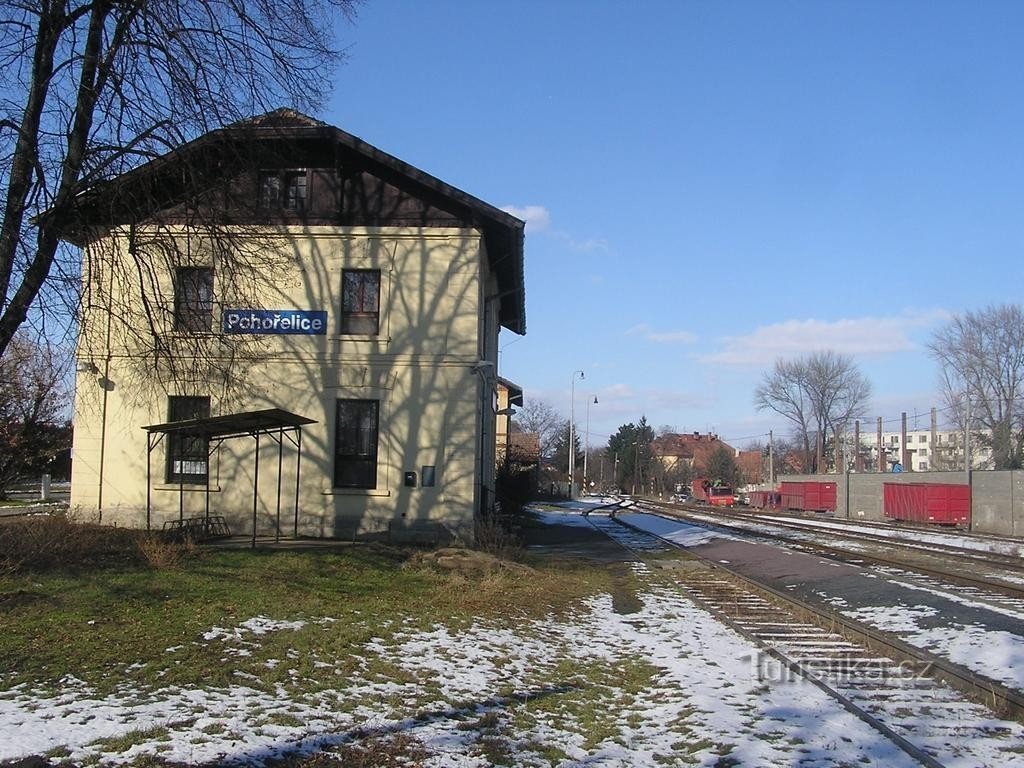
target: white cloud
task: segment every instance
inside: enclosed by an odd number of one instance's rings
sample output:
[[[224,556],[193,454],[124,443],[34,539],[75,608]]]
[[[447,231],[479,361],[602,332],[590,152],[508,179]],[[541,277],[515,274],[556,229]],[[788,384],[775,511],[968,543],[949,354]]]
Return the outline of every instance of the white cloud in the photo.
[[[551,220],[549,211],[545,207],[536,205],[518,206],[510,206],[502,207],[502,210],[526,222],[527,227],[531,233],[547,230],[546,229],[550,226]]]
[[[635,393],[629,385],[623,383],[619,383],[608,387],[603,388],[599,390],[599,394],[607,398],[624,399],[634,397]]]
[[[589,253],[597,251],[602,251],[607,252],[610,250],[607,241],[602,238],[591,238],[583,240],[578,240],[565,233],[560,232],[556,234],[564,240],[573,251],[584,253]]]
[[[844,319],[832,322],[812,319],[802,320],[790,320],[758,328],[746,336],[725,337],[723,349],[702,359],[713,364],[764,366],[779,358],[790,358],[825,349],[854,356],[877,356],[909,351],[917,347],[910,337],[911,332],[925,328],[948,319],[948,313],[938,310],[923,312],[908,312],[899,316]]]
[[[627,330],[624,334],[631,335],[640,336],[646,340],[658,343],[675,343],[692,344],[697,341],[697,335],[691,332],[683,330],[669,331],[656,331],[646,324],[639,324]]]

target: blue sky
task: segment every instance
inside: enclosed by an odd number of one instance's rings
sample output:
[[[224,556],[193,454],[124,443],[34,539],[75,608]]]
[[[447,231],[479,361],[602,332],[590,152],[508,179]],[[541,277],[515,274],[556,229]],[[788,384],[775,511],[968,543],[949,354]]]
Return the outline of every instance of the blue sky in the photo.
[[[923,428],[936,397],[937,369],[922,346],[952,314],[1021,299],[1024,206],[1024,2],[983,2],[504,2],[368,0],[353,26],[338,27],[349,56],[320,117],[492,204],[526,217],[527,336],[502,333],[501,373],[568,415],[571,371],[585,369],[586,379],[576,385],[576,413],[582,429],[587,397],[601,401],[590,409],[592,444],[644,414],[652,425],[714,432],[742,447],[754,435],[790,431],[782,419],[754,409],[752,391],[775,359],[827,348],[852,355],[875,387],[869,426],[880,415],[894,429],[901,411],[920,414]]]

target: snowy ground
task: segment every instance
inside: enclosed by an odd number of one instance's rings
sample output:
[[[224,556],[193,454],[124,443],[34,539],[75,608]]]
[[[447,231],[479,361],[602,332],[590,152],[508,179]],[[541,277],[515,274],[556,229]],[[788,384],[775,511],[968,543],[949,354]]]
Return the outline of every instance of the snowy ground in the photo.
[[[537,621],[477,623],[460,632],[442,625],[418,632],[396,620],[394,634],[367,642],[356,660],[317,657],[315,679],[302,677],[298,650],[266,663],[291,669],[291,682],[267,690],[248,678],[229,688],[168,688],[152,691],[126,690],[99,698],[85,684],[68,676],[58,694],[21,686],[0,692],[0,760],[40,754],[121,765],[146,754],[196,764],[216,762],[257,765],[270,758],[375,738],[409,737],[428,751],[427,766],[488,766],[500,761],[510,765],[603,766],[716,765],[726,754],[730,765],[848,766],[858,764],[905,766],[917,764],[809,683],[782,679],[759,679],[757,649],[684,598],[659,576],[642,571],[639,611],[617,614],[610,595],[595,596],[571,616]],[[256,617],[231,627],[213,627],[193,640],[229,663],[237,655],[254,653],[268,633],[331,633],[339,624],[332,618],[275,620]],[[995,742],[959,765],[1010,765],[1024,762],[1019,752],[1002,752],[1024,743],[1023,729],[1013,724]],[[966,704],[965,717],[987,717],[984,711]],[[166,649],[166,665],[173,665],[176,648]]]
[[[985,602],[957,595],[949,590],[935,589],[914,585],[898,578],[899,589],[914,592],[926,592],[942,599],[983,612],[994,613],[1016,620],[1011,626],[1019,627],[1019,631],[992,630],[979,623],[970,623],[953,620],[936,621],[939,612],[933,606],[910,603],[895,605],[885,604],[850,606],[842,595],[819,590],[818,595],[846,616],[897,636],[906,642],[929,651],[1015,689],[1024,691],[1024,612],[991,605]],[[683,547],[695,547],[715,539],[731,539],[737,537],[655,515],[624,513],[617,516],[636,527],[663,537]],[[886,578],[886,570],[866,568],[863,575],[873,578]]]

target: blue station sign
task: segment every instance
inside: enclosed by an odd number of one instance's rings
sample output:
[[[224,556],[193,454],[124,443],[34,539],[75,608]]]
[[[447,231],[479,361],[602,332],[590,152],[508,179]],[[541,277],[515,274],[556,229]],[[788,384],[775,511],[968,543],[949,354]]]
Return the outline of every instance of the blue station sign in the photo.
[[[222,316],[222,331],[227,334],[252,334],[275,335],[291,334],[304,335],[325,335],[327,326],[327,311],[244,309],[224,309]]]

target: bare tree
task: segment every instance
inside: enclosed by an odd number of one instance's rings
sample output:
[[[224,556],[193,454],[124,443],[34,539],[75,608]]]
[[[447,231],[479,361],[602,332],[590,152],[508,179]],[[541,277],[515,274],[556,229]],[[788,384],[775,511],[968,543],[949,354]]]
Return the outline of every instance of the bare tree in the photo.
[[[982,428],[976,436],[991,444],[995,469],[1017,469],[1024,466],[1024,409],[1017,409],[1017,401],[1024,389],[1024,310],[1018,305],[1003,304],[991,306],[953,318],[948,324],[933,335],[928,345],[931,354],[941,367],[940,376],[945,399],[962,427],[967,422],[968,398],[972,428],[976,424]]]
[[[808,387],[806,364],[800,360],[789,361],[782,359],[777,359],[771,373],[766,373],[762,382],[755,391],[755,405],[759,410],[770,409],[780,414],[792,423],[794,428],[794,437],[801,445],[804,461],[804,472],[809,469],[807,458],[811,456],[811,440],[813,431],[814,417],[813,405]]]
[[[548,458],[554,455],[557,446],[567,440],[567,436],[562,436],[562,432],[568,433],[568,421],[547,401],[540,399],[527,399],[523,407],[519,409],[513,418],[514,425],[519,431],[538,435],[541,456]]]
[[[857,368],[852,358],[827,349],[793,360],[777,360],[771,372],[766,373],[762,382],[755,391],[755,405],[759,410],[770,409],[787,418],[794,425],[794,436],[802,446],[804,457],[804,471],[815,470],[819,467],[825,440],[829,434],[842,434],[853,420],[863,415],[871,393],[871,384]]]
[[[0,226],[0,354],[34,308],[41,319],[77,307],[78,254],[60,247],[61,235],[76,228],[83,191],[212,129],[285,103],[311,109],[329,89],[335,63],[343,56],[333,42],[334,15],[351,16],[359,0],[81,0],[11,0],[0,7],[0,71],[5,72],[0,101],[0,179],[6,194]]]
[[[65,381],[67,356],[59,354],[48,344],[35,344],[23,333],[16,336],[0,358],[0,499],[4,497],[13,482],[33,472],[41,472],[60,450],[70,448],[70,433],[66,423],[70,397]]]

